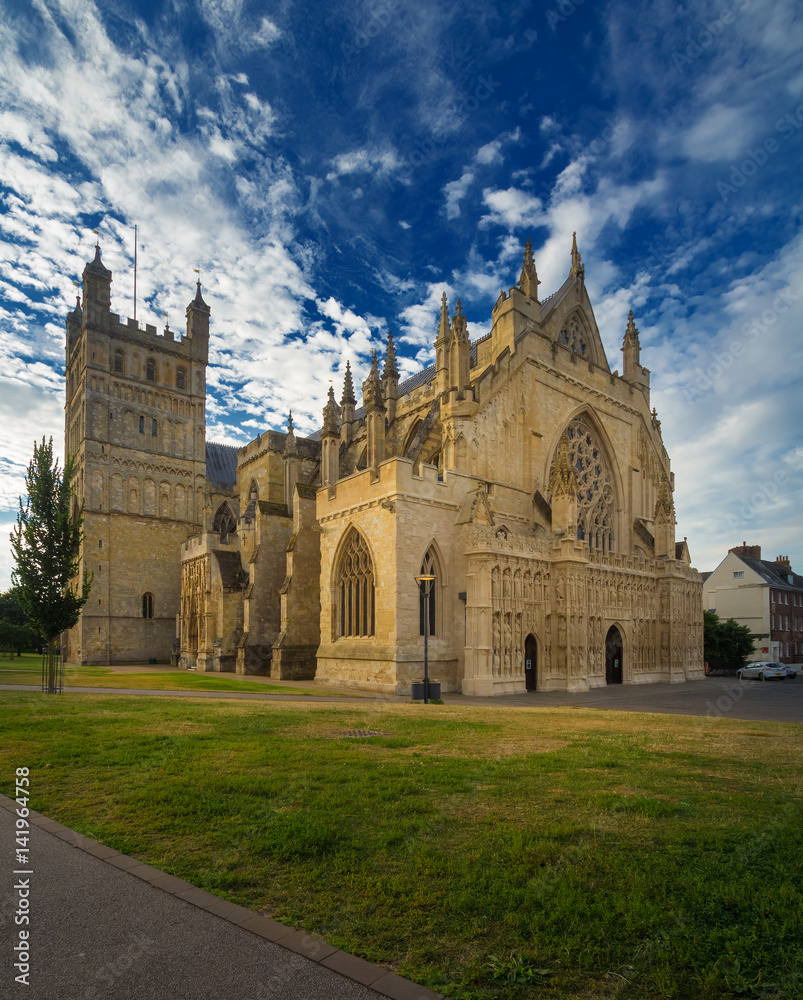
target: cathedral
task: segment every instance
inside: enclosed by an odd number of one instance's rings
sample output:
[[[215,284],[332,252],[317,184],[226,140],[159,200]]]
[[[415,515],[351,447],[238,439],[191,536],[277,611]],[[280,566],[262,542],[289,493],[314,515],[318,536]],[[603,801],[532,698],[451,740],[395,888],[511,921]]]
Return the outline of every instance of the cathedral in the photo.
[[[472,343],[459,299],[433,316],[435,364],[400,382],[391,334],[382,360],[375,355],[359,401],[348,364],[339,403],[331,387],[319,431],[307,438],[295,434],[291,414],[285,432],[268,430],[240,449],[205,441],[205,405],[210,313],[198,283],[182,337],[111,313],[111,274],[97,252],[83,272],[83,299],[67,317],[66,447],[76,458],[76,489],[85,517],[82,563],[95,574],[91,597],[67,641],[68,660],[81,663],[174,662],[189,670],[260,674],[405,695],[423,674],[426,641],[429,675],[445,690],[486,696],[552,690],[580,691],[615,683],[680,682],[703,677],[702,586],[685,542],[675,542],[674,479],[655,410],[650,408],[650,372],[641,365],[639,334],[631,311],[623,337],[621,372],[610,370],[584,281],[584,263],[573,239],[568,275],[558,290],[542,300],[531,245],[527,241],[518,282],[497,297],[486,334]]]

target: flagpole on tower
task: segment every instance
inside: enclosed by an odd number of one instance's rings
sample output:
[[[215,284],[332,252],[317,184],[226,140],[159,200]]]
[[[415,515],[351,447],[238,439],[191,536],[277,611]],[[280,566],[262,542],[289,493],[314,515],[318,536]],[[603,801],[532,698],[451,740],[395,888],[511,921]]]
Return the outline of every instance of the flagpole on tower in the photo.
[[[135,243],[134,250],[134,299],[133,318],[136,324],[137,308],[137,224],[134,228]]]

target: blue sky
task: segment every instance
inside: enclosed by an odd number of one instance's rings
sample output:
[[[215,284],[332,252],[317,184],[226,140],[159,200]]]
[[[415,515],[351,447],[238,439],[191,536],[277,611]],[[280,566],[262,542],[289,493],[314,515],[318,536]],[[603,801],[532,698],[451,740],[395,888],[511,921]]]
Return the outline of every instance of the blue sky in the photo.
[[[63,439],[64,318],[99,229],[104,262],[114,273],[113,310],[132,316],[133,225],[139,226],[138,320],[181,330],[198,267],[213,315],[207,438],[241,445],[268,426],[283,427],[290,407],[302,435],[318,426],[330,378],[339,394],[347,358],[359,383],[390,328],[396,337],[402,378],[431,360],[441,293],[461,298],[473,338],[487,333],[492,302],[517,279],[524,240],[532,238],[543,298],[558,287],[568,271],[572,232],[576,229],[588,286],[611,366],[617,369],[628,309],[633,308],[675,477],[679,538],[687,534],[695,566],[710,570],[742,540],[763,545],[765,559],[786,553],[801,572],[803,248],[803,30],[799,6],[791,2],[632,3],[591,0],[550,4],[376,0],[344,4],[178,0],[162,3],[2,0],[0,23],[0,588],[9,584],[8,534],[35,438]]]

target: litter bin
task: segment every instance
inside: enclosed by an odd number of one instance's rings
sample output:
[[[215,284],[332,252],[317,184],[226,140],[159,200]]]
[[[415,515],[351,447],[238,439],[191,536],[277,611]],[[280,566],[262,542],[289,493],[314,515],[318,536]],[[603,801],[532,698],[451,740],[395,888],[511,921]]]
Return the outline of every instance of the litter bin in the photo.
[[[417,681],[413,681],[411,686],[412,694],[412,700],[417,701],[423,701],[425,697],[425,681],[422,679]],[[440,699],[441,695],[441,686],[440,682],[434,681],[428,681],[428,700]]]

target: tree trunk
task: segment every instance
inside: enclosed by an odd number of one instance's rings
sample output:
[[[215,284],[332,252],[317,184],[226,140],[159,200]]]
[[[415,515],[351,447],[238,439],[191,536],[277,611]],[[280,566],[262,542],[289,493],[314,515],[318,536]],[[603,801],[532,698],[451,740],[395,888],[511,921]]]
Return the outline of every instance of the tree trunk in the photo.
[[[47,658],[47,693],[57,693],[56,676],[56,660],[55,656],[56,648],[56,642],[55,637],[48,640]]]

